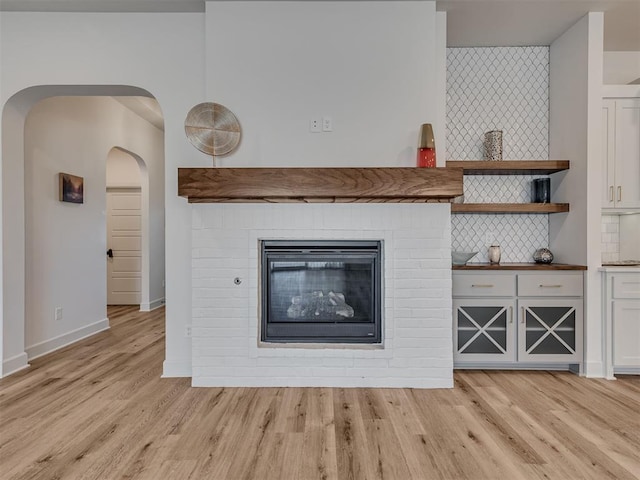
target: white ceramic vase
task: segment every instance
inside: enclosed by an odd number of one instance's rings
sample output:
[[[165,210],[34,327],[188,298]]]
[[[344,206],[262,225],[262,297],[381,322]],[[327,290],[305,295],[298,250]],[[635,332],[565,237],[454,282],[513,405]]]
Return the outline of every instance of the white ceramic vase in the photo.
[[[501,250],[499,245],[493,245],[489,247],[488,254],[489,260],[491,264],[499,264],[500,262],[501,254]]]

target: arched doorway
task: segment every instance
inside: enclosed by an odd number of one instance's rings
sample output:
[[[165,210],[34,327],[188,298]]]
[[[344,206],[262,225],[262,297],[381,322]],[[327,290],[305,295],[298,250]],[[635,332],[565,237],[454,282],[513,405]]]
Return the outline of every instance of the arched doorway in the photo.
[[[147,189],[143,192],[143,176],[147,177],[146,166],[141,158],[121,148],[115,147],[108,154],[106,165],[106,195],[107,273],[107,305],[141,305],[143,296],[148,301],[148,278],[143,281],[148,275],[148,268],[143,270],[143,257],[149,258],[145,247],[145,239],[148,235],[143,226],[149,214],[143,210],[143,196],[148,193]]]
[[[2,119],[2,229],[3,235],[2,270],[2,376],[28,366],[27,361],[109,327],[106,312],[106,196],[106,157],[114,145],[148,159],[148,202],[164,213],[164,133],[112,97],[127,96],[152,97],[148,92],[134,87],[112,86],[44,86],[29,88],[13,96],[4,107]],[[84,203],[74,205],[58,202],[56,177],[62,172],[84,177]],[[153,254],[160,258],[161,282],[164,278],[164,234],[153,247]],[[164,231],[164,215],[149,216],[149,232]],[[151,301],[147,295],[147,308],[154,301],[165,301],[156,294]],[[146,131],[144,135],[135,131],[138,127]]]

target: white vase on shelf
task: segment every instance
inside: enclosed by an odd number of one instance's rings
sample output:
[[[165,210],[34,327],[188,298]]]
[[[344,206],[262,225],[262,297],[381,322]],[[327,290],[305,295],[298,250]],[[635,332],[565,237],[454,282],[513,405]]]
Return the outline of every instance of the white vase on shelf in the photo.
[[[491,264],[499,264],[500,262],[501,254],[501,250],[499,245],[491,245],[489,248],[488,253],[488,257]]]

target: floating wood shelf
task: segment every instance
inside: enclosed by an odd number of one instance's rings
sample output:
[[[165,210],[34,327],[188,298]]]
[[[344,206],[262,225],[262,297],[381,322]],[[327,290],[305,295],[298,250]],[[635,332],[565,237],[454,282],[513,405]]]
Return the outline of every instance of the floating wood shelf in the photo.
[[[465,175],[546,175],[570,169],[570,162],[567,160],[529,160],[507,161],[468,161],[452,160],[446,162],[446,167],[456,167],[463,168]]]
[[[508,203],[503,204],[495,203],[465,203],[461,204],[452,204],[451,213],[513,213],[517,214],[530,213],[543,214],[569,212],[569,203]]]
[[[452,266],[452,270],[587,270],[587,267],[582,265],[561,264],[555,263],[547,264],[525,263],[503,263],[499,264],[477,263],[472,263],[464,265],[458,265]]]
[[[178,168],[178,195],[188,198],[189,203],[208,203],[261,202],[280,203],[303,202],[309,203],[394,202],[410,203],[447,202],[463,193],[463,170],[459,168],[397,168]]]

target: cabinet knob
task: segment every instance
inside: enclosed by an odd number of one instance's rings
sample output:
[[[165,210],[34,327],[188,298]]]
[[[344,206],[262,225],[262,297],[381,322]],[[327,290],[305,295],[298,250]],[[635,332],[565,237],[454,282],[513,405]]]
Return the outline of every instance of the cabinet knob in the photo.
[[[540,284],[539,287],[542,288],[561,288],[562,286],[561,284],[551,285]]]
[[[620,186],[617,187],[618,193],[618,199],[616,200],[621,201],[622,199],[622,187]]]
[[[492,284],[473,284],[470,286],[477,288],[492,288],[495,286]]]
[[[614,187],[613,185],[609,187],[609,202],[613,202],[614,200]]]

